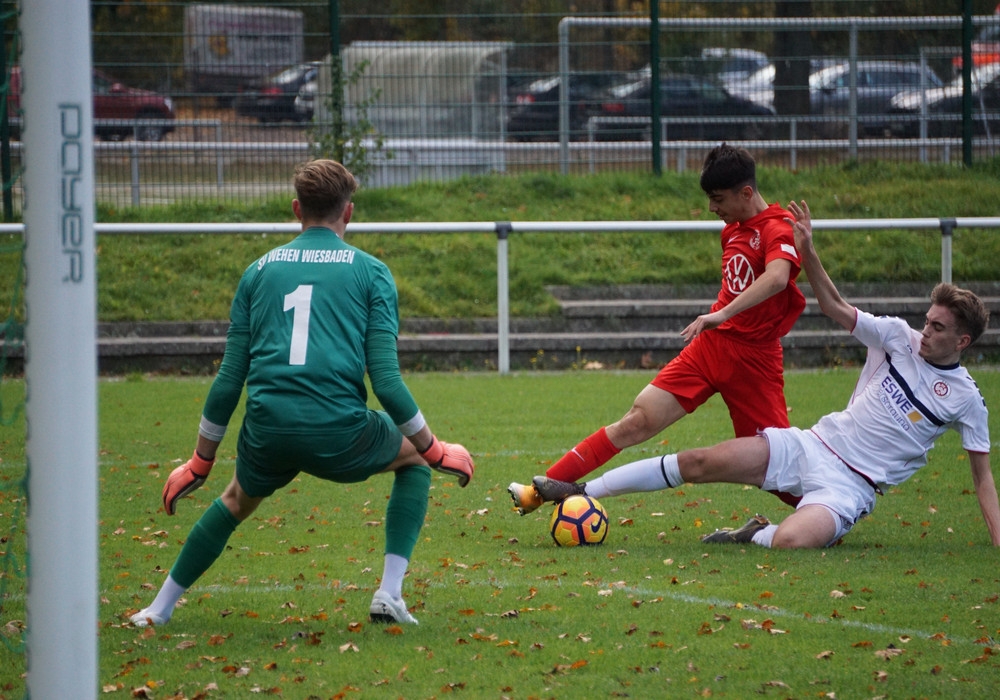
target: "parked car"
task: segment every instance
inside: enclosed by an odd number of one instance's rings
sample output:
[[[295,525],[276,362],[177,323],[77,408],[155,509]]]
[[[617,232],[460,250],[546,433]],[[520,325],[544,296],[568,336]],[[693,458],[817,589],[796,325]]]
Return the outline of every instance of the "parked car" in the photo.
[[[774,116],[774,109],[732,95],[709,79],[697,76],[680,74],[664,76],[660,81],[661,117],[688,118],[690,120],[666,125],[665,138],[669,140],[695,139],[700,140],[753,139],[765,136],[771,130],[767,119]],[[649,140],[653,132],[651,123],[614,123],[617,117],[650,117],[651,80],[644,79],[613,87],[608,91],[594,116],[602,119],[594,123],[596,140]],[[721,118],[744,117],[757,117],[738,121],[712,120],[713,117]]]
[[[514,104],[506,118],[506,130],[509,137],[516,141],[550,141],[559,139],[560,76],[556,75],[537,79],[529,83],[516,92],[513,99]],[[569,126],[571,139],[585,138],[585,122],[597,107],[603,90],[621,80],[623,74],[609,72],[605,73],[576,73],[570,75],[569,90]]]
[[[293,107],[298,121],[311,121],[315,110],[315,99],[318,88],[318,80],[314,79],[303,84],[300,88],[294,100]]]
[[[948,85],[923,92],[912,91],[899,94],[892,98],[889,114],[894,117],[912,117],[908,119],[893,120],[890,126],[892,135],[907,137],[917,137],[920,133],[920,121],[922,110],[926,108],[928,137],[961,136],[962,124],[963,78],[959,75]],[[994,134],[1000,131],[1000,61],[981,65],[973,69],[971,77],[973,131],[980,134],[989,133]]]
[[[886,61],[857,61],[856,66],[856,113],[859,117],[858,130],[862,136],[884,135],[889,129],[888,120],[881,117],[888,112],[891,99],[900,92],[918,89],[928,89],[942,86],[942,82],[933,70],[914,62]],[[850,115],[851,84],[850,63],[842,61],[824,64],[814,61],[809,80],[810,102],[810,115],[828,117],[827,121],[813,125],[813,131],[819,135],[829,137],[845,137],[847,132],[847,119]],[[773,107],[775,70],[773,65],[758,71],[736,88],[739,94],[761,104]]]
[[[308,82],[316,80],[320,62],[308,62],[283,69],[260,81],[255,81],[248,87],[240,91],[235,100],[234,107],[238,115],[255,118],[264,123],[280,122],[284,120],[303,121],[302,115],[294,109],[295,100],[302,86]]]
[[[711,72],[722,85],[732,92],[733,86],[745,82],[751,75],[764,68],[771,65],[770,59],[762,52],[753,49],[735,48],[707,47],[702,49],[701,58],[712,66]]]
[[[753,72],[743,80],[735,82],[727,86],[727,90],[733,95],[744,98],[767,107],[773,107],[774,95],[774,84],[776,69],[772,63]]]
[[[996,14],[996,22],[983,27],[971,45],[972,67],[1000,62],[1000,5],[998,5]],[[961,70],[963,62],[962,55],[954,57],[952,61],[953,67],[956,72]]]
[[[175,116],[170,98],[149,90],[129,87],[98,70],[92,70],[93,116],[95,124],[95,135],[102,140],[120,140],[132,136],[141,141],[159,141],[174,130],[173,120]],[[19,65],[11,68],[8,98],[8,112],[11,116],[11,138],[20,138],[20,113],[21,73]]]
[[[882,117],[888,112],[892,98],[900,92],[941,87],[943,83],[933,70],[918,63],[891,61],[858,61],[856,65],[856,113],[859,117],[858,130],[859,135],[884,135],[888,130],[888,122]],[[821,124],[820,133],[833,137],[846,135],[846,122],[836,117],[850,117],[851,80],[850,63],[842,63],[819,70],[810,76],[810,106],[812,115],[831,117],[831,121]]]

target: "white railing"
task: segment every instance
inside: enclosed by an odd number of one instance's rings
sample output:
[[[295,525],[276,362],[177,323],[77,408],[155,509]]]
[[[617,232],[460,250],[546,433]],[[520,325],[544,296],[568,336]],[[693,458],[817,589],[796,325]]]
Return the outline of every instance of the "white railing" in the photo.
[[[491,233],[497,236],[497,311],[498,370],[502,375],[510,372],[510,336],[508,242],[510,235],[515,233],[646,232],[675,233],[720,232],[723,225],[720,221],[534,221],[502,222],[415,222],[351,223],[347,231],[352,234],[379,233]],[[1000,231],[1000,217],[922,218],[850,219],[817,219],[813,221],[813,230],[939,230],[941,235],[941,281],[952,282],[952,240],[955,229],[992,229]],[[97,224],[95,228],[96,234],[113,235],[146,235],[229,234],[295,234],[301,231],[301,225],[294,223],[144,223]],[[0,224],[0,234],[23,234],[24,224]]]

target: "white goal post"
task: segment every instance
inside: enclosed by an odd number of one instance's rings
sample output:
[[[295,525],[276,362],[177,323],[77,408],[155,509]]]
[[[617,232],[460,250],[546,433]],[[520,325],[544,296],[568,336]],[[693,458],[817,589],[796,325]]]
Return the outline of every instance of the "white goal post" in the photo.
[[[25,280],[25,357],[28,487],[27,692],[31,698],[98,697],[97,612],[98,607],[96,277],[95,267],[93,129],[91,82],[90,6],[88,0],[30,0],[21,4],[21,48],[24,167]]]

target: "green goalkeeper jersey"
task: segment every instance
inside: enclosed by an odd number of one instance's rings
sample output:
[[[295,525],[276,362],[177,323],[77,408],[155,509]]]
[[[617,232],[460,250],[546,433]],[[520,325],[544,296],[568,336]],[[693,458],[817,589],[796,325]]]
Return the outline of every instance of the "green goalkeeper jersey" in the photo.
[[[205,405],[204,418],[225,429],[245,383],[247,393],[245,423],[257,433],[288,435],[314,433],[348,436],[364,428],[368,407],[364,379],[370,351],[365,340],[374,336],[392,341],[392,365],[398,378],[395,342],[398,331],[398,303],[396,287],[387,266],[372,256],[346,243],[328,228],[309,228],[286,245],[273,249],[249,266],[242,276],[233,301],[225,357]],[[401,380],[391,383],[389,403],[372,381],[373,387],[398,426],[417,415],[417,408]]]

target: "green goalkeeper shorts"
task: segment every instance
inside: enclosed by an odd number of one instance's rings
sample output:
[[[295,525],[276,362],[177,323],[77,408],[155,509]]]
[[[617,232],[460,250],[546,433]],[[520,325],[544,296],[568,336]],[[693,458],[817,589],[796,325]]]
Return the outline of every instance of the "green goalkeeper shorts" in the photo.
[[[244,422],[239,434],[237,448],[236,475],[242,490],[251,497],[266,497],[288,484],[301,472],[326,480],[341,483],[361,482],[386,469],[399,453],[403,437],[386,412],[372,410],[368,412],[366,425],[352,435],[320,433],[312,434],[279,435],[255,429]]]

